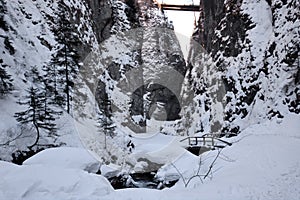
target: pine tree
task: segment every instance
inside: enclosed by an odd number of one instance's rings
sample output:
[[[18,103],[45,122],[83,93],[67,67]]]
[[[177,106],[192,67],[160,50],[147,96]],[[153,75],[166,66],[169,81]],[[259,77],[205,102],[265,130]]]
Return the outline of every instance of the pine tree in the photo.
[[[0,95],[4,95],[9,93],[12,89],[13,86],[12,81],[13,81],[11,77],[12,76],[7,73],[5,67],[6,69],[7,65],[3,64],[3,60],[1,58],[0,60]]]
[[[24,73],[24,75],[26,79],[26,81],[30,81],[31,83],[36,84],[38,85],[42,83],[43,78],[40,74],[38,69],[37,66],[32,66],[29,70]]]
[[[65,105],[65,99],[63,93],[58,91],[63,91],[61,84],[58,83],[58,74],[57,67],[58,66],[49,64],[50,65],[47,65],[43,66],[43,70],[45,74],[44,81],[44,86],[47,88],[45,88],[47,91],[49,95],[49,98],[51,98],[53,103],[59,106],[61,106]]]
[[[57,103],[60,105],[62,104],[66,105],[67,111],[70,114],[70,109],[72,89],[74,86],[74,81],[79,70],[80,65],[78,52],[75,48],[80,42],[78,34],[76,28],[75,24],[71,20],[71,15],[69,7],[65,4],[63,0],[58,1],[57,21],[55,25],[52,30],[54,32],[55,38],[58,43],[56,47],[56,52],[52,56],[51,65],[53,65],[53,69],[57,70],[57,76],[56,89],[59,95],[61,93],[61,97]]]
[[[14,116],[18,122],[22,125],[27,125],[31,124],[34,126],[37,135],[35,141],[32,145],[28,146],[29,149],[31,149],[36,145],[38,144],[40,137],[41,133],[41,129],[48,131],[49,135],[53,135],[55,134],[57,130],[55,122],[55,115],[59,115],[60,113],[53,110],[48,102],[47,98],[47,91],[45,90],[41,90],[33,86],[26,90],[28,94],[25,96],[23,101],[21,101],[17,102],[21,105],[27,105],[27,109],[24,111],[20,112],[16,112]]]
[[[98,127],[101,133],[102,132],[103,132],[105,136],[105,149],[107,144],[106,145],[107,136],[113,137],[114,135],[115,137],[115,124],[113,123],[111,111],[111,103],[108,98],[107,94],[104,95],[106,96],[102,99],[100,100],[102,101],[99,107],[100,112],[98,114]]]
[[[50,128],[43,128],[48,130],[50,134],[55,135],[57,129],[55,123],[54,124],[55,118],[59,118],[57,117],[63,113],[54,109],[55,103],[53,100],[51,93],[49,92],[49,88],[46,81],[44,80],[41,87],[41,91],[39,94],[40,97],[43,104],[43,109],[42,114],[44,117],[44,121],[47,125]]]
[[[0,28],[4,30],[4,31],[8,31],[9,29],[7,23],[4,19],[5,14],[7,13],[6,2],[4,0],[0,0]]]
[[[98,124],[99,122],[98,129],[99,127],[99,132],[104,133],[105,139],[104,144],[105,142],[105,150],[107,146],[107,136],[113,137],[115,133],[115,126],[113,122],[110,117],[105,116],[103,113],[99,113]]]

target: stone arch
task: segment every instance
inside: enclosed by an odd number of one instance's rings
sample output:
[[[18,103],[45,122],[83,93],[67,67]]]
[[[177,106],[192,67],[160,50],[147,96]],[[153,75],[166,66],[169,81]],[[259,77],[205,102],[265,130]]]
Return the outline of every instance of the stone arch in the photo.
[[[156,120],[165,121],[173,121],[180,118],[179,114],[181,110],[181,105],[177,95],[171,90],[167,87],[157,83],[149,85],[143,85],[139,87],[132,93],[131,98],[131,103],[130,112],[131,116],[135,115],[139,115],[146,116],[147,120],[154,117]],[[149,97],[148,106],[144,99],[144,94],[148,94],[148,99]]]

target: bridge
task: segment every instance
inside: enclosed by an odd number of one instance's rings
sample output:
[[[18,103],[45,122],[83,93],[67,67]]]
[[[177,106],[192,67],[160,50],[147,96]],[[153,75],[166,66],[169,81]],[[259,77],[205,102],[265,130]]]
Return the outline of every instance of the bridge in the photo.
[[[192,153],[196,155],[200,155],[202,153],[211,149],[223,148],[227,146],[231,146],[233,144],[231,143],[216,137],[210,134],[206,134],[202,136],[193,136],[187,137],[179,141],[181,142],[188,141],[188,146],[186,149]]]
[[[161,9],[163,10],[167,10],[182,11],[192,11],[196,12],[200,11],[200,6],[198,5],[183,5],[171,4],[167,4],[161,3],[163,4],[160,4]]]

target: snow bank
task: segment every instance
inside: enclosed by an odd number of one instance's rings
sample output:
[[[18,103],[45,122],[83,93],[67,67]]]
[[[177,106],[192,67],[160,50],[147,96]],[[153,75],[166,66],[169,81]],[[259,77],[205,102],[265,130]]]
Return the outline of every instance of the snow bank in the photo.
[[[186,199],[192,200],[200,199],[261,199],[266,200],[283,199],[296,200],[300,199],[300,160],[298,154],[300,143],[300,133],[299,116],[290,114],[281,121],[274,120],[252,126],[245,130],[237,137],[232,138],[233,145],[222,150],[219,158],[212,169],[212,174],[201,182],[199,178],[194,178],[185,189],[181,179],[173,188],[158,191],[147,189],[126,189],[114,191],[106,179],[100,176],[83,171],[87,163],[93,163],[93,158],[86,150],[71,148],[59,148],[46,150],[27,160],[23,166],[19,166],[1,161],[0,166],[0,200],[17,200],[21,199],[30,200],[41,199],[46,200],[61,199],[65,200],[72,199],[90,199],[107,199],[111,200],[126,199],[142,200],[163,199],[181,200]],[[197,172],[199,157],[186,153],[173,162],[186,179]],[[202,155],[203,166],[199,173],[204,173],[218,151],[210,151]],[[172,175],[177,173],[173,166],[166,166],[158,172],[161,176]]]
[[[100,162],[94,157],[95,155],[91,152],[85,149],[76,148],[68,147],[58,147],[60,148],[55,148],[47,149],[24,161],[23,165],[42,165],[54,167],[59,167],[67,169],[79,169],[84,170],[91,173],[95,173],[98,172],[101,166]]]
[[[204,184],[198,184],[199,188],[199,193],[204,194],[211,199],[253,199],[254,197],[257,199],[293,199],[295,200],[300,198],[300,161],[299,157],[300,135],[300,127],[299,123],[295,123],[299,118],[299,116],[291,115],[280,124],[275,121],[253,126],[245,130],[235,144],[231,147],[224,149],[221,157],[215,167],[216,170],[212,180],[208,181]]]
[[[76,169],[64,169],[59,167],[47,166],[44,165],[18,166],[1,161],[0,164],[0,175],[1,179],[0,184],[0,200],[18,200],[22,199],[27,200],[37,200],[41,199],[46,200],[61,199],[65,200],[72,199],[72,200],[79,199],[99,199],[99,197],[110,194],[113,190],[108,181],[103,177],[98,175],[92,174]]]
[[[195,187],[202,199],[271,199],[300,199],[300,160],[298,155],[300,143],[300,125],[299,123],[300,117],[292,114],[286,116],[283,121],[272,120],[261,124],[254,125],[245,130],[237,137],[232,138],[233,145],[222,150],[219,158],[213,167],[211,176],[204,180],[202,176],[203,184],[198,177],[194,178],[187,187],[191,189]],[[173,162],[177,169],[182,173],[186,180],[196,174],[198,169],[199,158],[189,154],[185,154],[177,160]],[[202,164],[199,174],[205,174],[210,164],[217,153],[217,150],[201,154]],[[158,176],[165,176],[175,174],[176,170],[173,166],[167,165],[159,171]],[[184,187],[182,179],[176,186],[170,189],[176,191]]]

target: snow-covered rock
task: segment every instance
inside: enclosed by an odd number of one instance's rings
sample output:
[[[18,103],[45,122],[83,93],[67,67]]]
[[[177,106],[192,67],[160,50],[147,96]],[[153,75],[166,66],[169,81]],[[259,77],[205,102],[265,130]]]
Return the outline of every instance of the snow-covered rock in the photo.
[[[22,199],[27,200],[35,200],[42,199],[46,200],[61,199],[67,200],[82,199],[98,199],[109,195],[113,190],[109,182],[103,176],[88,173],[79,169],[71,169],[60,167],[41,165],[29,165],[19,166],[2,161],[0,161],[0,174],[1,178],[0,183],[0,200],[18,200]]]
[[[90,173],[95,173],[99,172],[101,165],[100,161],[95,158],[97,158],[95,154],[85,149],[80,148],[66,147],[59,147],[57,148],[52,148],[44,150],[23,162],[23,165],[39,165],[57,167],[68,169],[78,169],[86,171]]]
[[[300,24],[299,16],[300,8],[299,1],[291,0],[276,0],[272,1],[262,0],[236,0],[224,1],[212,0],[200,2],[200,16],[197,27],[193,36],[194,41],[190,52],[189,69],[183,89],[184,95],[191,93],[191,87],[195,96],[194,101],[187,106],[182,113],[187,118],[182,123],[192,132],[213,132],[223,135],[234,136],[249,126],[275,117],[279,120],[291,112],[299,114],[299,78],[300,72],[299,68],[300,50],[299,30]]]

